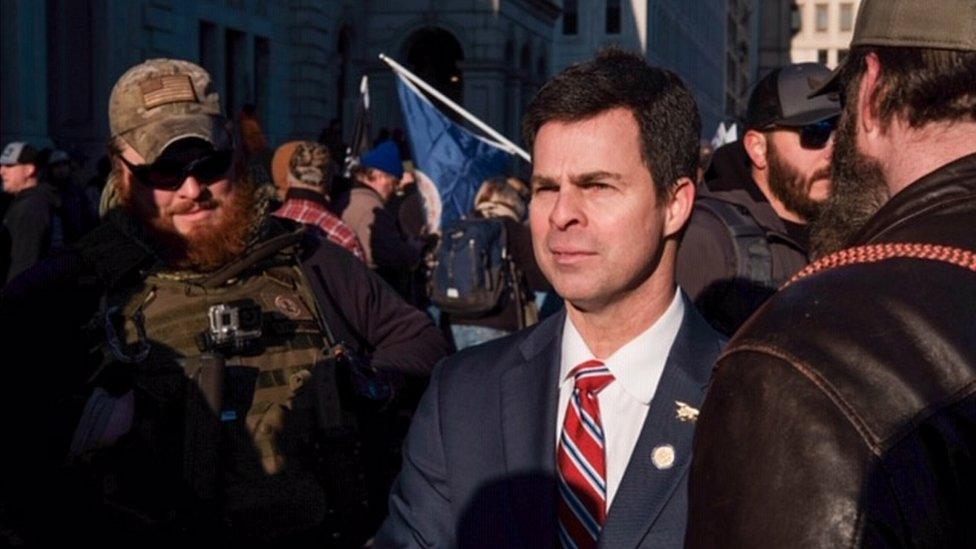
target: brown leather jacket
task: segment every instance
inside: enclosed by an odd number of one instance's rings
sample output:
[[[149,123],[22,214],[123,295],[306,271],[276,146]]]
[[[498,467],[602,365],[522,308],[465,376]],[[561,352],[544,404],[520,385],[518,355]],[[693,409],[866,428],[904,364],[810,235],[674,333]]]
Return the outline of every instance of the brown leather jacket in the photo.
[[[698,423],[690,483],[689,526],[686,547],[780,547],[803,548],[870,546],[913,547],[976,547],[976,378],[976,272],[934,260],[890,259],[876,263],[838,267],[802,280],[776,295],[742,328],[721,357]],[[853,245],[899,242],[939,244],[976,251],[976,157],[975,153],[940,168],[898,193],[870,220],[854,240]]]

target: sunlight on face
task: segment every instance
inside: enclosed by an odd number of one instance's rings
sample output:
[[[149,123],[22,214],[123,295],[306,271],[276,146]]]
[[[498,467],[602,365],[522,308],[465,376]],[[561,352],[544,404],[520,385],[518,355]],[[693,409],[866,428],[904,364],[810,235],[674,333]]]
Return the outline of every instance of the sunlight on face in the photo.
[[[635,118],[629,110],[619,108],[605,111],[591,118],[574,122],[548,122],[539,129],[533,148],[533,198],[530,204],[530,223],[535,254],[541,268],[560,296],[582,309],[598,308],[619,300],[647,281],[655,271],[664,233],[665,212],[658,202],[650,172],[642,159],[639,129]]]

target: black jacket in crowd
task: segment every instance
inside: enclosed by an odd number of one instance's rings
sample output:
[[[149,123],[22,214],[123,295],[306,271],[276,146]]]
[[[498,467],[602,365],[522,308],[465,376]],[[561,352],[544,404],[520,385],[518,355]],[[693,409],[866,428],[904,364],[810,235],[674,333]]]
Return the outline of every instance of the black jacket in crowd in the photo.
[[[46,183],[41,183],[17,194],[11,203],[3,219],[3,225],[0,229],[0,280],[9,281],[43,258],[47,253],[51,245],[52,225],[56,219],[56,212],[60,205],[60,198],[56,188]]]
[[[836,267],[799,280],[772,298],[734,337],[721,357],[698,422],[691,476],[687,548],[791,547],[795,548],[872,547],[976,547],[976,522],[973,513],[976,487],[976,265],[971,254],[968,268],[933,259],[897,258]],[[891,198],[864,226],[850,245],[921,244],[976,251],[976,154],[971,154],[924,176]],[[946,251],[942,257],[966,261],[966,253]]]

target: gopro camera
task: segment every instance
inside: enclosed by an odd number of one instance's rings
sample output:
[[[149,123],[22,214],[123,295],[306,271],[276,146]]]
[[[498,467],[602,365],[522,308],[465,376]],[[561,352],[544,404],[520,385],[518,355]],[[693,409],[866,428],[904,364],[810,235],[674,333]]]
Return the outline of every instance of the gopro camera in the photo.
[[[262,312],[260,306],[250,299],[245,299],[211,306],[208,311],[210,330],[204,335],[209,348],[230,349],[239,352],[246,350],[250,343],[261,338],[262,334]]]

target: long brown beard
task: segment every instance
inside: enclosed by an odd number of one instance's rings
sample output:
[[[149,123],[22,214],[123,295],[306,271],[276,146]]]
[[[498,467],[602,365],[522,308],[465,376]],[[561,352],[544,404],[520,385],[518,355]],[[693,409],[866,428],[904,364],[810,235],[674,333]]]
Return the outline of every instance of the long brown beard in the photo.
[[[819,214],[823,206],[823,202],[814,200],[809,197],[810,188],[816,180],[829,178],[830,174],[828,167],[814,173],[808,178],[804,178],[802,174],[787,162],[769,140],[767,154],[769,169],[768,179],[770,190],[776,198],[780,200],[787,210],[794,212],[807,222],[814,220]]]
[[[880,162],[860,153],[856,146],[857,109],[855,100],[847,104],[835,137],[835,144],[832,156],[832,170],[833,192],[824,205],[818,217],[811,226],[811,248],[814,257],[823,257],[847,247],[854,236],[890,197]]]
[[[240,180],[235,183],[235,188],[224,203],[212,198],[200,202],[184,205],[150,221],[145,220],[135,211],[124,185],[121,199],[133,216],[141,221],[150,238],[160,251],[161,256],[168,266],[174,269],[198,272],[211,272],[237,259],[246,249],[252,229],[256,222],[258,199],[255,186],[245,180]],[[196,227],[186,236],[179,234],[172,225],[171,215],[188,211],[195,206],[206,208],[221,206],[220,218],[215,224]]]

